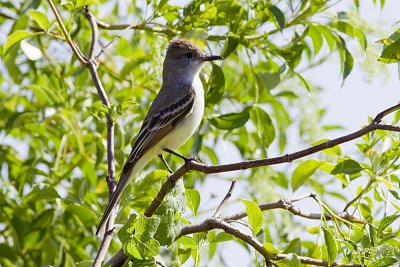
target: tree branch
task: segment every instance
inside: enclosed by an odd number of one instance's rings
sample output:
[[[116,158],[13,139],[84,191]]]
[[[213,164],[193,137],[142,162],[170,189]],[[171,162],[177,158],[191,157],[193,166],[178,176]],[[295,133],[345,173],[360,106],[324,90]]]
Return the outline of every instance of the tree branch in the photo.
[[[400,104],[397,104],[379,113],[371,123],[365,127],[359,130],[347,135],[321,143],[303,150],[277,157],[253,160],[245,161],[234,163],[218,165],[207,165],[192,161],[187,162],[175,172],[171,174],[167,180],[162,186],[156,197],[149,206],[145,212],[145,216],[150,217],[155,211],[161,203],[167,192],[167,189],[170,183],[178,181],[185,173],[193,170],[209,174],[242,170],[258,167],[274,165],[284,163],[288,163],[293,161],[316,153],[326,149],[331,148],[337,145],[345,143],[358,138],[375,130],[383,130],[400,132],[400,127],[389,125],[381,125],[379,124],[384,117],[400,109]]]
[[[87,59],[85,58],[76,44],[71,38],[62,20],[59,12],[54,4],[52,0],[48,0],[48,2],[55,16],[58,23],[65,38],[70,46],[71,50],[82,64],[85,65],[87,64]]]

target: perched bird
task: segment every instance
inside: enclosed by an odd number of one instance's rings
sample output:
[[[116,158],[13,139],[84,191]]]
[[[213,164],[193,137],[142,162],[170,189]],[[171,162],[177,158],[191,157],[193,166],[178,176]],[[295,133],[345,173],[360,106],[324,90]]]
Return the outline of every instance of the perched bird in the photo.
[[[204,54],[202,50],[193,43],[184,39],[172,40],[167,49],[166,56],[163,65],[163,84],[158,94],[150,107],[144,120],[140,131],[133,145],[131,153],[125,163],[116,189],[110,200],[101,220],[95,235],[104,232],[106,223],[119,202],[122,192],[135,175],[153,158],[167,150],[171,151],[180,147],[191,137],[198,127],[201,121],[204,110],[204,92],[202,84],[199,77],[199,73],[204,63],[207,61],[222,59],[222,56],[210,55]]]

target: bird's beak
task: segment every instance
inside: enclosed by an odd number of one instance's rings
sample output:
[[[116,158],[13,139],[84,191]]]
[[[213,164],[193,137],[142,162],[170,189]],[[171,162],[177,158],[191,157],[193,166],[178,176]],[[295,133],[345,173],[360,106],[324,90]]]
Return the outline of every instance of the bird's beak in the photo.
[[[222,56],[214,55],[206,55],[201,58],[203,62],[204,61],[207,61],[220,60],[224,58]]]

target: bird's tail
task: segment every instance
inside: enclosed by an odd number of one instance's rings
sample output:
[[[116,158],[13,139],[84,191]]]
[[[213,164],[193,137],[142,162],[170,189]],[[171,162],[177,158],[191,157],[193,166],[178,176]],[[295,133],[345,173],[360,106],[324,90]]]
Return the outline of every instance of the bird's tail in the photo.
[[[103,234],[105,231],[106,225],[112,213],[112,212],[116,212],[119,202],[120,198],[125,187],[128,182],[131,175],[131,173],[127,173],[129,174],[122,174],[115,191],[112,196],[102,217],[96,232],[96,235]]]

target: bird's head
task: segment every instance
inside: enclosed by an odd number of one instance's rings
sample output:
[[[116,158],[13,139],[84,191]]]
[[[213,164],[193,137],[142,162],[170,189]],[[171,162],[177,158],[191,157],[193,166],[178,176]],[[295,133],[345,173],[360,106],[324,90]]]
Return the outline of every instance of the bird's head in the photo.
[[[187,75],[193,77],[199,72],[204,62],[209,61],[221,59],[223,58],[221,56],[211,55],[207,55],[197,46],[193,43],[187,40],[182,39],[172,40],[168,47],[164,64],[164,73],[166,72],[171,73],[172,71],[181,75]]]

